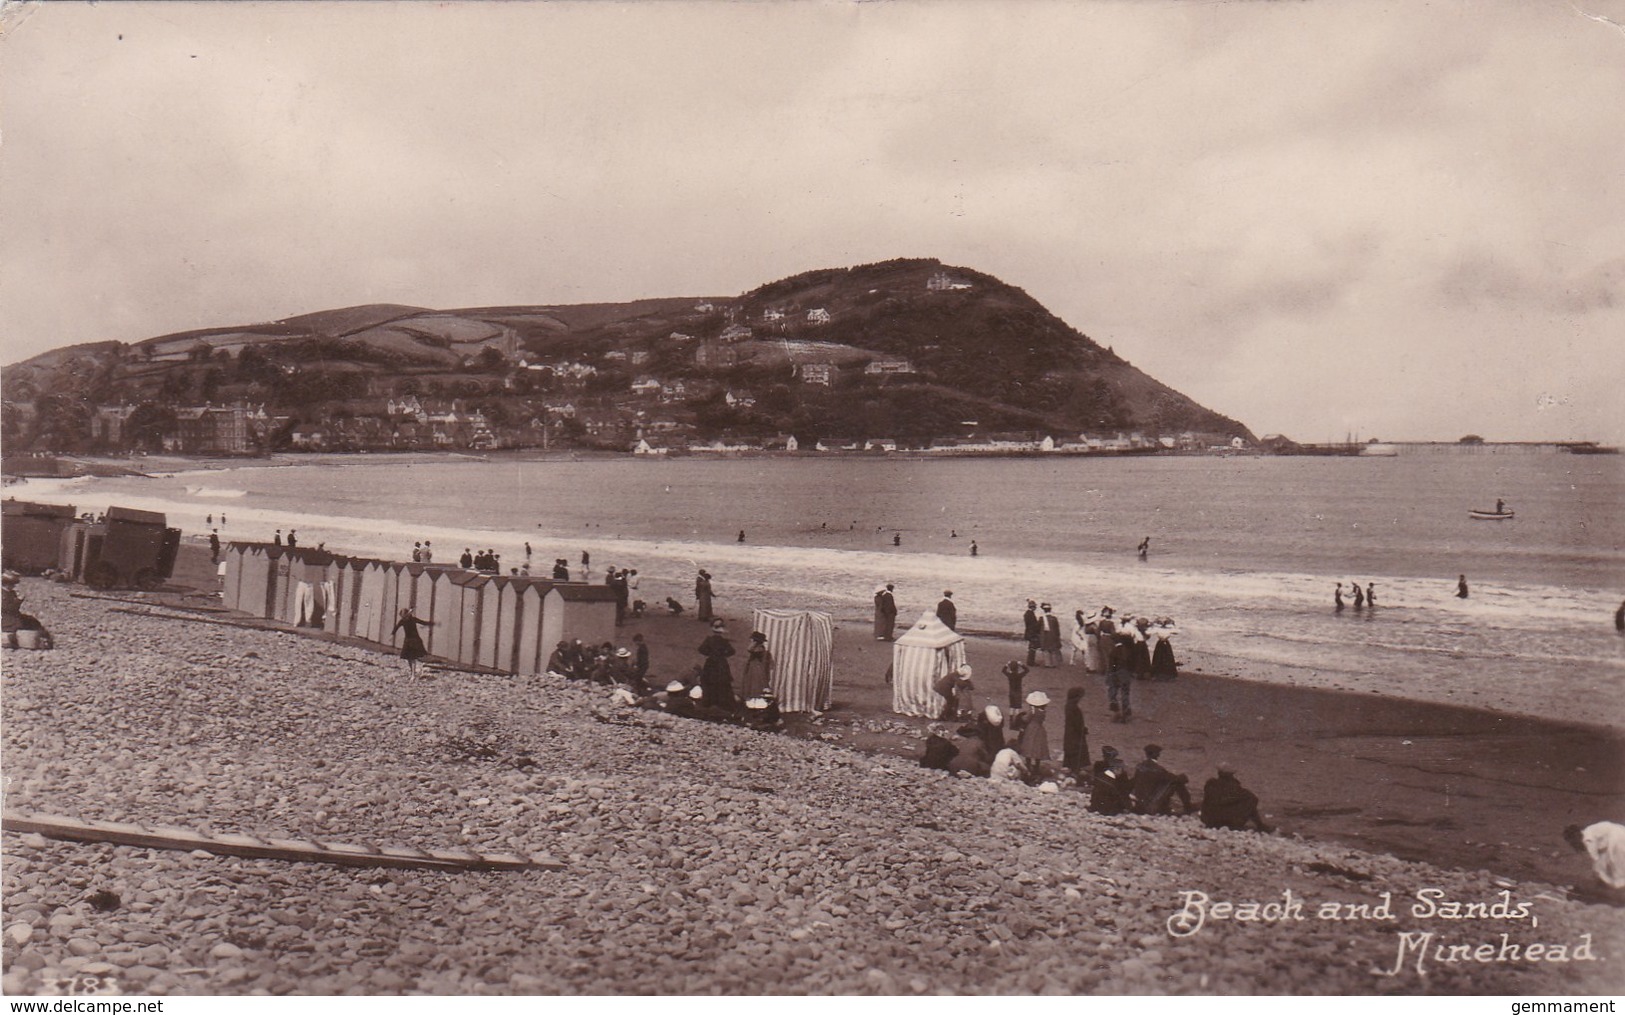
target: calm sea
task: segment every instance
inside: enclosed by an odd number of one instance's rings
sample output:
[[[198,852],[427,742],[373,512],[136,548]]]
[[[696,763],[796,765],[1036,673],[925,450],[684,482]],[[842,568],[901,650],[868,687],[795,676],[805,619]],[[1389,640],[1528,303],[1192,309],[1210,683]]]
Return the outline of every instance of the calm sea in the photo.
[[[1348,459],[1280,458],[981,459],[936,461],[786,459],[545,461],[354,457],[304,464],[179,473],[155,479],[82,480],[15,487],[16,496],[72,501],[85,511],[113,503],[162,510],[191,533],[225,512],[227,539],[268,539],[275,528],[298,528],[302,544],[405,559],[415,539],[431,538],[442,562],[466,547],[493,547],[516,566],[529,539],[538,571],[590,550],[596,578],[607,564],[640,568],[643,599],[690,598],[694,567],[710,569],[725,607],[740,616],[751,606],[806,606],[862,621],[876,582],[894,581],[905,618],[932,606],[944,588],[953,588],[963,628],[1016,630],[1026,597],[1051,601],[1064,616],[1103,605],[1177,619],[1182,657],[1209,671],[1620,725],[1625,713],[1625,640],[1614,630],[1613,613],[1625,597],[1625,457],[1529,454]],[[1376,584],[1376,610],[1332,612],[1332,587],[1336,581]],[[1470,521],[1469,508],[1491,508],[1499,497],[1518,512],[1512,521]],[[1466,601],[1454,597],[1460,573],[1473,590]],[[1149,535],[1151,552],[1143,563],[1133,551]]]

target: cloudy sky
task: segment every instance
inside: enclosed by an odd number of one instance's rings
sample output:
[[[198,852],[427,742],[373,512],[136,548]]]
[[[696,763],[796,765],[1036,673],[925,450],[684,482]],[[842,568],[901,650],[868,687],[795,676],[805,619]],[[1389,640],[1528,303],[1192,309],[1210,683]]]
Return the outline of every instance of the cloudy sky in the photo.
[[[1625,0],[1405,2],[716,2],[7,4],[0,58],[0,362],[62,345],[264,320],[358,303],[397,302],[435,307],[618,300],[661,295],[732,295],[794,272],[906,256],[930,256],[997,275],[1156,377],[1255,429],[1318,442],[1356,432],[1391,439],[1625,439],[1625,4]]]

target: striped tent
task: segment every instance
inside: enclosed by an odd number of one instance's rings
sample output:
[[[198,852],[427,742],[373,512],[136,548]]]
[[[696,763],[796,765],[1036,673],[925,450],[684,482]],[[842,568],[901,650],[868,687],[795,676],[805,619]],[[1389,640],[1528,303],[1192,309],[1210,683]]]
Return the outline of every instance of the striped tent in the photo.
[[[964,638],[948,627],[932,611],[928,611],[893,643],[893,711],[900,714],[933,719],[940,715],[945,700],[931,688],[938,678],[966,663]]]
[[[755,609],[752,616],[753,629],[766,635],[768,648],[774,659],[774,671],[771,683],[782,712],[824,711],[830,707],[833,684],[833,633],[831,617],[826,613],[796,610],[771,610]],[[744,665],[741,657],[733,662],[736,667]]]

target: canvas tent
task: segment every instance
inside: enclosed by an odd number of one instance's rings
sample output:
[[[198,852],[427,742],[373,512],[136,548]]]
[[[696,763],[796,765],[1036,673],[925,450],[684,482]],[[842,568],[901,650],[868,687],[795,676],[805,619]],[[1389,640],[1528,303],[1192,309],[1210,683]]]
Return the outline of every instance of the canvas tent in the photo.
[[[753,613],[753,629],[766,635],[768,648],[775,662],[771,684],[783,712],[825,711],[830,707],[833,682],[833,637],[831,616],[826,613],[796,610],[771,610],[755,609]],[[743,650],[733,662],[736,668],[743,666]]]
[[[932,612],[928,611],[893,643],[893,711],[900,714],[932,719],[939,717],[945,701],[931,688],[938,678],[966,663],[964,638],[948,627]]]

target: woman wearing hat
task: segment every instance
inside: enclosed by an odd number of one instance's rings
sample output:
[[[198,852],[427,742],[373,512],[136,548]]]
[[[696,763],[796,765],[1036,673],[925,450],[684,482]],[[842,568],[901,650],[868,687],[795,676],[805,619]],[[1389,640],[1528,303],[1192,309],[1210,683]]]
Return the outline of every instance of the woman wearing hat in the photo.
[[[1158,618],[1156,625],[1148,629],[1147,636],[1152,643],[1151,660],[1151,675],[1155,680],[1172,680],[1178,677],[1177,664],[1171,640],[1177,629],[1170,617]]]
[[[393,631],[404,631],[400,656],[408,662],[410,675],[416,677],[416,661],[427,656],[427,651],[418,630],[419,625],[426,626],[433,626],[433,622],[416,617],[410,608],[402,608]]]
[[[733,710],[734,704],[730,658],[736,654],[736,650],[725,634],[725,624],[718,618],[711,623],[711,632],[698,648],[699,653],[705,657],[699,685],[706,705],[711,708]]]
[[[1046,730],[1044,724],[1049,698],[1043,690],[1034,690],[1025,696],[1026,710],[1013,721],[1019,728],[1016,750],[1026,761],[1030,771],[1036,776],[1049,777],[1045,770],[1051,759]]]
[[[766,635],[762,632],[756,631],[751,634],[745,663],[742,669],[740,684],[737,689],[738,697],[742,700],[758,699],[771,685],[774,667],[774,659],[767,645]]]

